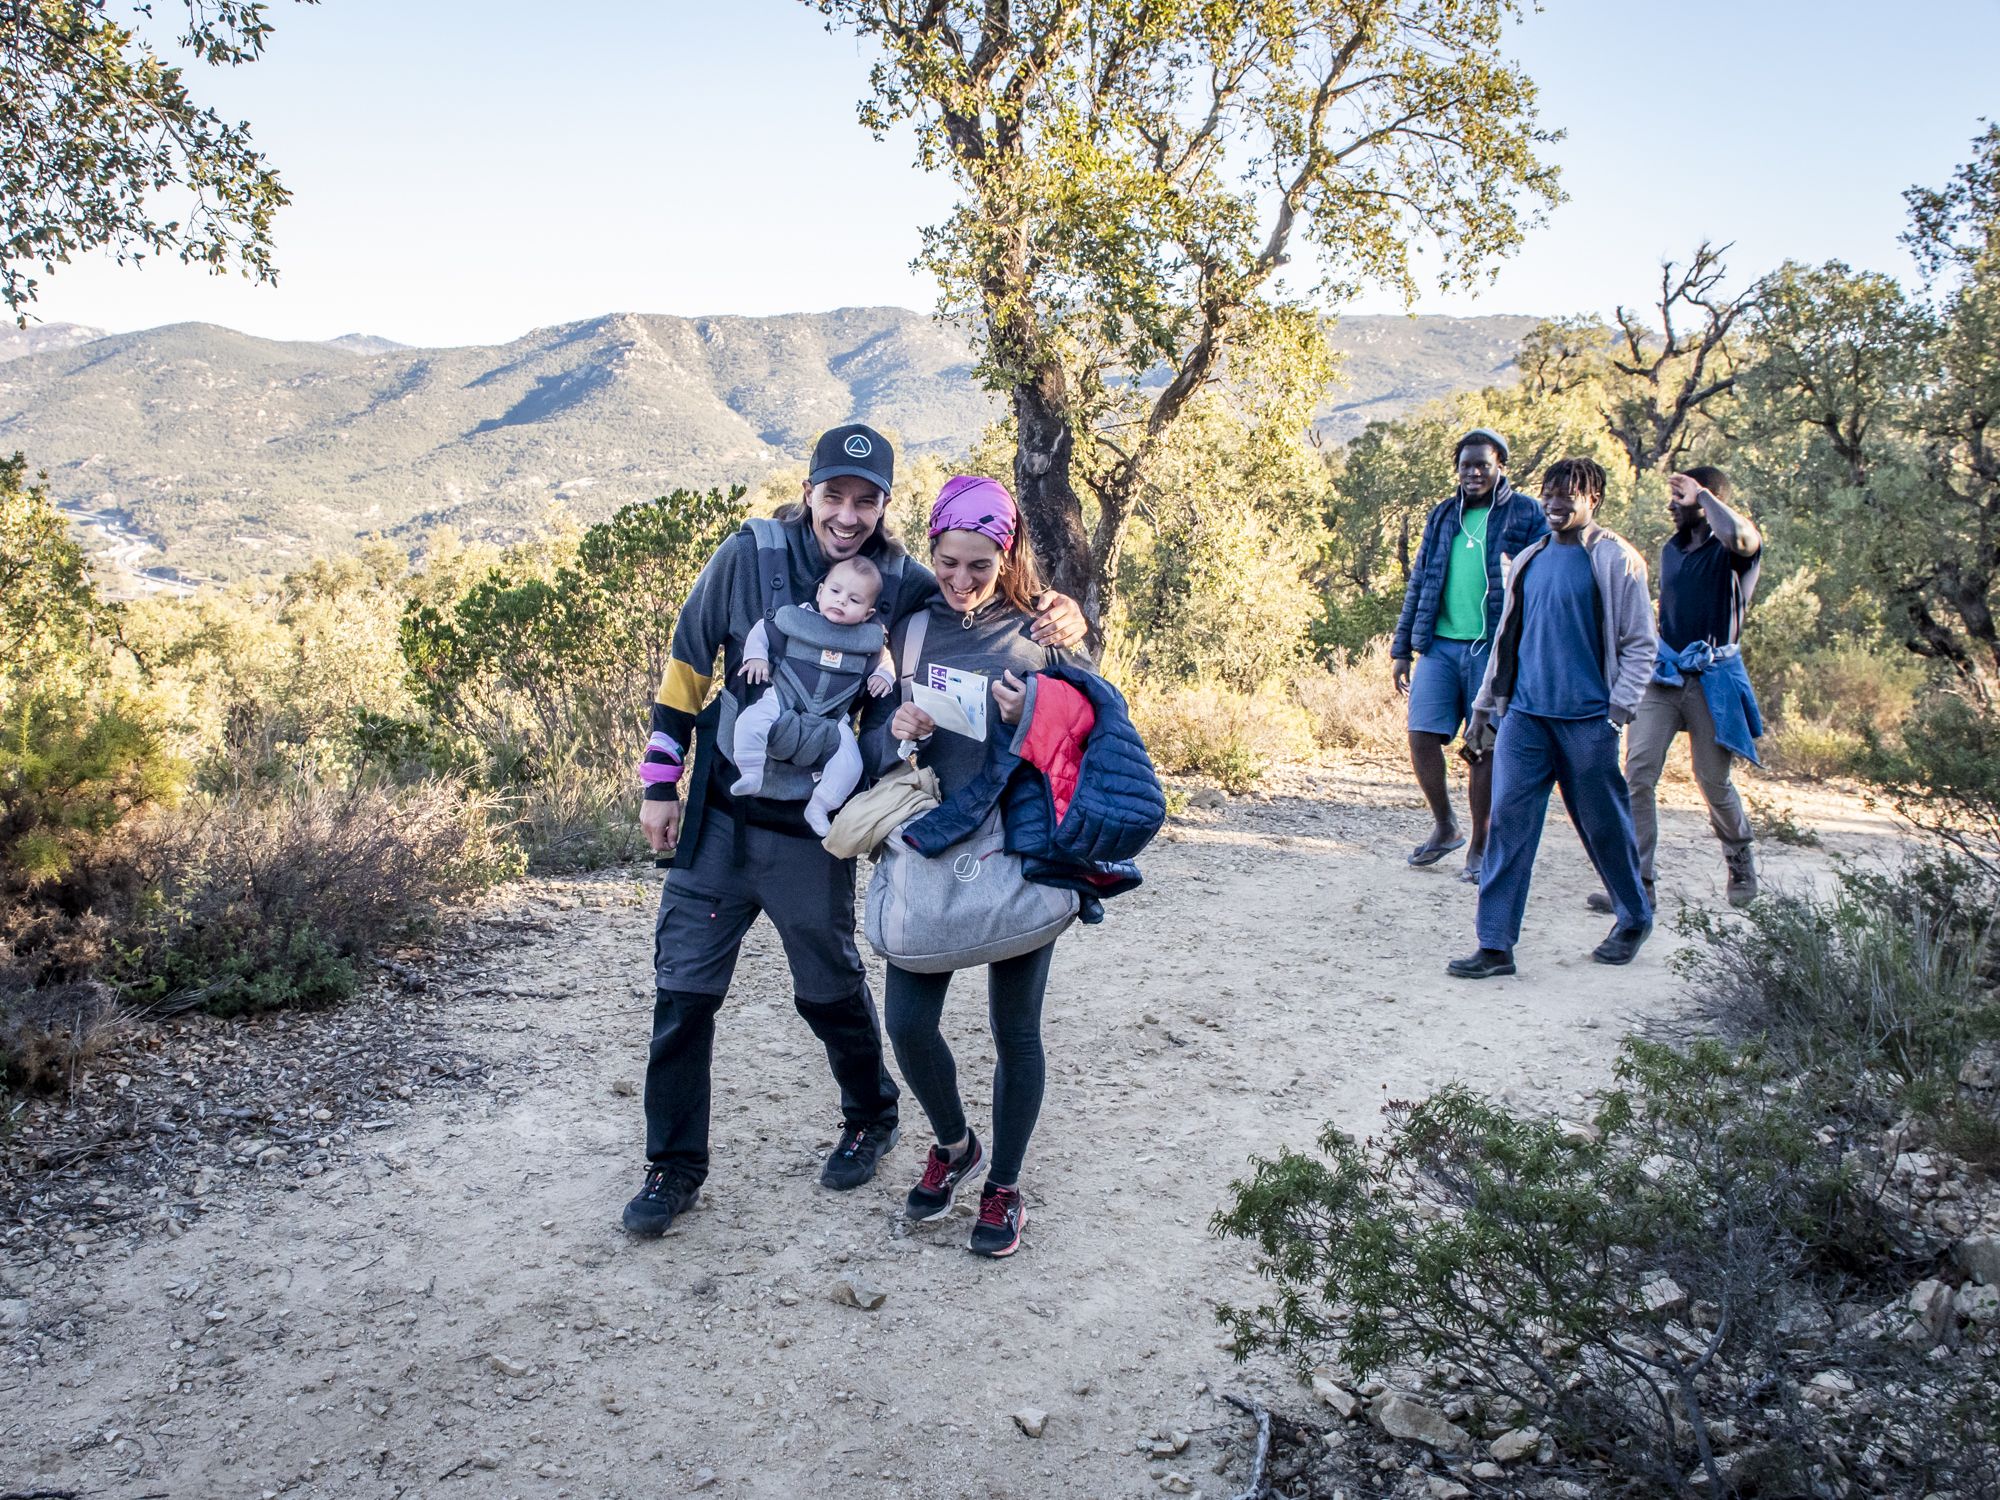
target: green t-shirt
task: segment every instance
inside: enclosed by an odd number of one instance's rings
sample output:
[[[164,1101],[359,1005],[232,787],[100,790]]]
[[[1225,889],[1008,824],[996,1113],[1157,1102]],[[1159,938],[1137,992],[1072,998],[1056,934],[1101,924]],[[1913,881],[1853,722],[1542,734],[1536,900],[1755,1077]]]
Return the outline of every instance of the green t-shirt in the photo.
[[[1461,524],[1452,544],[1436,633],[1439,638],[1461,641],[1483,640],[1488,634],[1486,615],[1488,584],[1485,544],[1491,505],[1463,509]]]

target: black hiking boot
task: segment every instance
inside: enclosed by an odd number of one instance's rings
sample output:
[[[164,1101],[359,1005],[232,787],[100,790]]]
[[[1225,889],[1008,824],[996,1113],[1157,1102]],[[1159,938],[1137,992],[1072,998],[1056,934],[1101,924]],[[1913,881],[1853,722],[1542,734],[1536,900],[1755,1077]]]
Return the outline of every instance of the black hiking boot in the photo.
[[[1625,965],[1632,961],[1652,930],[1652,923],[1648,921],[1635,927],[1614,929],[1610,935],[1594,949],[1591,956],[1595,962],[1610,965]]]
[[[922,1222],[933,1222],[949,1215],[956,1192],[966,1179],[985,1165],[986,1153],[976,1134],[969,1132],[969,1143],[964,1154],[955,1163],[942,1145],[932,1145],[922,1177],[907,1195],[905,1212],[910,1219]]]
[[[1447,972],[1456,977],[1479,979],[1516,974],[1517,970],[1511,950],[1498,950],[1481,947],[1474,954],[1448,961]]]
[[[874,1177],[880,1157],[894,1145],[899,1137],[899,1129],[893,1122],[888,1124],[846,1122],[837,1146],[826,1160],[820,1178],[822,1185],[837,1191],[848,1191],[861,1186]]]
[[[1749,848],[1726,857],[1727,877],[1726,896],[1731,907],[1744,908],[1754,903],[1759,893],[1759,884],[1754,855]]]
[[[622,1217],[623,1227],[632,1234],[643,1237],[658,1237],[664,1234],[678,1216],[693,1207],[698,1197],[699,1187],[676,1176],[665,1166],[648,1167],[642,1191],[625,1206]]]

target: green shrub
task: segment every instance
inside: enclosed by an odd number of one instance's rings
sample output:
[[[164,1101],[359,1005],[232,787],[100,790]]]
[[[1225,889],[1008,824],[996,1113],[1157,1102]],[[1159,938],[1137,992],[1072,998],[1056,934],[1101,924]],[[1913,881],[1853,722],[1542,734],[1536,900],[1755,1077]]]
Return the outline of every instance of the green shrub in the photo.
[[[1699,943],[1683,951],[1678,965],[1703,991],[1712,1018],[1734,1035],[1752,1035],[1823,1100],[1826,1113],[1846,1128],[1881,1127],[1911,1114],[1954,1139],[1977,1160],[2000,1162],[2000,1127],[1956,1087],[1960,1069],[1977,1043],[2000,1035],[2000,1005],[1989,985],[1999,887],[1976,866],[1934,854],[1911,860],[1894,872],[1846,870],[1830,898],[1771,891],[1741,916],[1689,908],[1678,925]]]
[[[1264,1348],[1290,1353],[1302,1377],[1330,1358],[1355,1377],[1445,1368],[1476,1431],[1533,1424],[1554,1438],[1561,1457],[1612,1490],[1646,1494],[1729,1493],[1723,1467],[1756,1460],[1774,1493],[1835,1495],[1864,1452],[1920,1493],[1990,1460],[1991,1435],[1954,1424],[1948,1398],[1917,1412],[1882,1402],[1831,1415],[1804,1400],[1809,1379],[1837,1357],[1851,1370],[1916,1358],[1858,1340],[1835,1356],[1829,1302],[1847,1287],[1840,1268],[1878,1263],[1895,1249],[1880,1203],[1853,1183],[1812,1102],[1767,1053],[1703,1041],[1684,1048],[1628,1042],[1590,1134],[1518,1116],[1457,1086],[1389,1110],[1384,1135],[1365,1143],[1329,1126],[1316,1156],[1287,1151],[1257,1163],[1213,1223],[1217,1234],[1254,1243],[1273,1295],[1255,1307],[1220,1308],[1239,1359]],[[1962,1394],[1987,1400],[1975,1373]]]
[[[1868,753],[1868,742],[1862,733],[1825,721],[1808,719],[1798,708],[1796,700],[1788,698],[1782,702],[1762,744],[1763,758],[1774,771],[1821,780],[1860,774]]]
[[[2000,713],[1957,693],[1939,693],[1920,705],[1903,726],[1898,747],[1873,746],[1863,760],[1864,773],[1891,793],[1899,813],[1910,823],[1983,871],[1989,880],[2000,881]]]

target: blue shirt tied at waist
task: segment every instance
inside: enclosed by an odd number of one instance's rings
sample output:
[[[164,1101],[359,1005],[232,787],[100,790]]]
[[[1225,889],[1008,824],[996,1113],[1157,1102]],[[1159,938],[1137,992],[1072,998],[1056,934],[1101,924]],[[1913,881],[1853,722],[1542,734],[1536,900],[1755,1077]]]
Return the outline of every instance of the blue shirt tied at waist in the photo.
[[[1764,733],[1764,723],[1737,644],[1715,646],[1705,640],[1695,640],[1679,651],[1671,650],[1661,639],[1652,680],[1664,686],[1682,686],[1688,677],[1697,677],[1715,728],[1716,744],[1753,764],[1761,764],[1753,742]]]

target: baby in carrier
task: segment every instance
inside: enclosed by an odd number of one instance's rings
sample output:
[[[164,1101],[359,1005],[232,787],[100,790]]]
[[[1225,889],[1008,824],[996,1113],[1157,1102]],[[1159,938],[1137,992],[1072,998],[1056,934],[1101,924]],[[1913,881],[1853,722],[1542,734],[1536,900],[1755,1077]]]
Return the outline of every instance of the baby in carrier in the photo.
[[[748,682],[772,686],[735,717],[732,759],[742,774],[730,790],[733,796],[759,796],[772,760],[820,771],[803,816],[817,834],[826,835],[833,815],[858,786],[864,764],[850,720],[850,706],[864,685],[871,696],[882,697],[896,685],[883,627],[873,619],[883,580],[875,564],[859,556],[836,563],[819,583],[813,605],[780,607],[769,626],[761,618],[746,636],[739,675]]]

